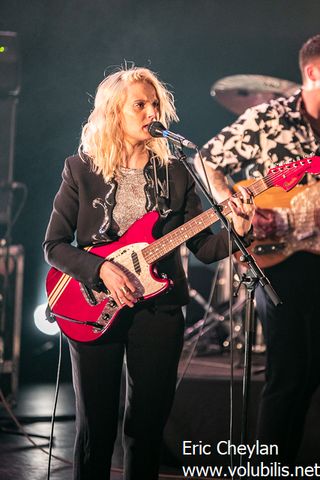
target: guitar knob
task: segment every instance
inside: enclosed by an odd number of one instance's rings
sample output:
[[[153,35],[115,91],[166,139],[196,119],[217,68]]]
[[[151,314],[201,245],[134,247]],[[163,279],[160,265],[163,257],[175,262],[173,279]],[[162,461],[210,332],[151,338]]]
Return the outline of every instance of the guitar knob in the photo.
[[[103,313],[102,315],[102,319],[106,321],[110,319],[110,315],[107,313]]]
[[[112,308],[113,308],[117,305],[115,301],[112,297],[109,297],[108,306]]]

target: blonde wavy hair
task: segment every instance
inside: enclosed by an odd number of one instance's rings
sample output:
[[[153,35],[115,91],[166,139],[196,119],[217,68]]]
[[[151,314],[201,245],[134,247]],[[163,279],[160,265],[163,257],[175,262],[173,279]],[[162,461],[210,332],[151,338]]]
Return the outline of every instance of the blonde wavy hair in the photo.
[[[117,71],[107,76],[98,86],[95,98],[94,107],[87,121],[83,126],[79,148],[80,158],[84,158],[84,154],[90,158],[93,170],[98,174],[102,174],[106,182],[120,173],[120,166],[125,148],[123,131],[121,125],[121,110],[125,100],[125,90],[128,85],[137,82],[146,82],[154,87],[159,103],[159,120],[167,129],[171,121],[178,121],[173,96],[162,82],[158,78],[154,72],[146,68],[132,66],[128,68],[122,67]],[[163,138],[151,138],[146,145],[147,149],[158,157],[161,163],[166,165],[169,161],[170,152],[167,140]]]

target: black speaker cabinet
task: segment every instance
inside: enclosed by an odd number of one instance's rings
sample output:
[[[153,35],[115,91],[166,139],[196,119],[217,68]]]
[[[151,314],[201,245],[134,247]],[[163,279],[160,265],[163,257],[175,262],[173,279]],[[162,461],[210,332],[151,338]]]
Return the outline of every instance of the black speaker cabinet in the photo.
[[[13,179],[14,149],[16,122],[16,110],[20,88],[20,62],[19,58],[17,34],[14,32],[6,32],[0,31],[0,224],[7,224],[10,220],[11,213],[10,210],[10,200],[12,197],[10,189]]]
[[[17,32],[8,32],[0,31],[0,96],[14,95],[18,95],[20,90],[20,61],[18,47]]]

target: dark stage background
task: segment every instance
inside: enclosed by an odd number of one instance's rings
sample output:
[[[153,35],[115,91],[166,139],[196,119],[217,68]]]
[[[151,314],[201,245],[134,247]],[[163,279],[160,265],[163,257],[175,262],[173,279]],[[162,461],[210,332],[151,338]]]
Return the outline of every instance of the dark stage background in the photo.
[[[57,353],[57,338],[47,337],[36,329],[33,322],[34,307],[45,300],[44,281],[47,268],[43,261],[41,246],[54,195],[58,187],[64,158],[76,151],[81,127],[91,108],[90,97],[110,66],[117,66],[125,61],[133,61],[140,66],[149,66],[158,73],[163,80],[172,86],[181,122],[172,128],[200,145],[236,117],[212,100],[209,93],[211,85],[220,78],[235,74],[256,74],[269,75],[300,82],[296,51],[309,36],[319,33],[320,2],[316,0],[262,0],[258,1],[220,0],[104,0],[27,0],[1,0],[0,5],[0,30],[17,31],[19,36],[22,61],[22,87],[18,108],[14,178],[27,185],[29,192],[28,200],[13,232],[14,243],[23,245],[26,253],[24,292],[21,369],[23,380],[50,380],[54,378]],[[64,377],[69,376],[66,362]]]

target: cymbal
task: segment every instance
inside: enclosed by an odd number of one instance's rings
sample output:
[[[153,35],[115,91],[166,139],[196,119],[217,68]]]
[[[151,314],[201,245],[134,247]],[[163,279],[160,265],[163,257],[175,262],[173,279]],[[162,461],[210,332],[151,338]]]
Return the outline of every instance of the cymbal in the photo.
[[[211,88],[210,94],[223,106],[235,114],[242,114],[248,108],[271,100],[281,96],[288,97],[298,89],[300,85],[290,81],[268,76],[244,74],[239,74],[225,77],[215,82]]]

